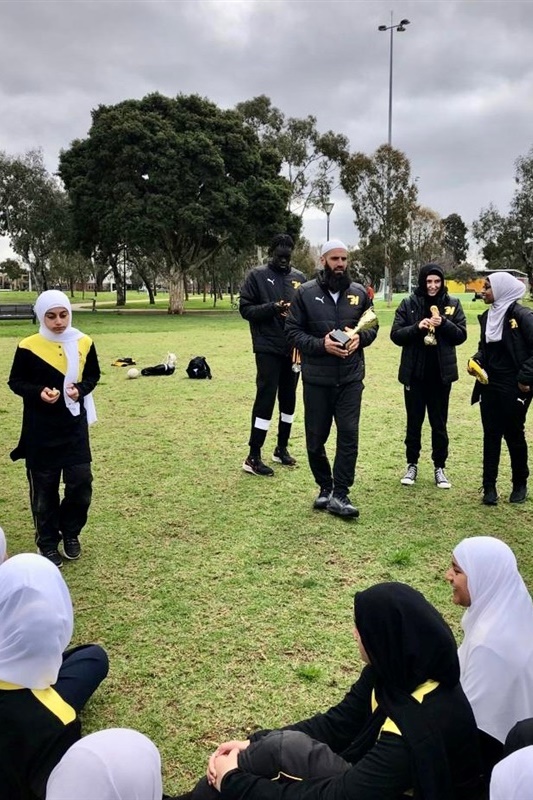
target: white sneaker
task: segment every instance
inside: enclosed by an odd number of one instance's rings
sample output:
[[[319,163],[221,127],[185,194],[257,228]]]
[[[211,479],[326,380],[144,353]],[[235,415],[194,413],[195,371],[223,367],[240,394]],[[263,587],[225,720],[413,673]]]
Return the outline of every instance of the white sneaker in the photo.
[[[409,486],[414,484],[417,478],[417,464],[408,464],[407,469],[404,475],[401,479],[401,484],[404,485]]]
[[[450,489],[452,485],[446,476],[443,468],[435,468],[435,481],[437,488],[444,489]]]

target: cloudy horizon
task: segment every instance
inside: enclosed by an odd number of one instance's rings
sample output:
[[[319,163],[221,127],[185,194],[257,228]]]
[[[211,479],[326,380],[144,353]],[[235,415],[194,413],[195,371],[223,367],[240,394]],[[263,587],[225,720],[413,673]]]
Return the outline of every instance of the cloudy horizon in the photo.
[[[532,2],[469,0],[388,0],[182,0],[78,0],[4,0],[0,5],[0,95],[3,111],[0,132],[0,148],[12,156],[40,146],[48,169],[55,171],[60,150],[89,132],[92,109],[156,91],[166,95],[199,93],[225,109],[264,93],[288,116],[316,115],[320,131],[331,129],[350,138],[350,150],[371,153],[387,139],[390,34],[378,31],[378,25],[405,18],[411,21],[405,32],[394,34],[393,146],[407,153],[419,191],[419,202],[444,216],[458,212],[468,226],[490,202],[506,213],[514,188],[514,161],[528,152],[533,144],[531,117],[533,78],[530,41],[533,28]],[[331,234],[353,245],[358,237],[348,199],[338,187],[332,195]],[[304,232],[313,245],[325,240],[326,215],[314,208],[304,215]]]

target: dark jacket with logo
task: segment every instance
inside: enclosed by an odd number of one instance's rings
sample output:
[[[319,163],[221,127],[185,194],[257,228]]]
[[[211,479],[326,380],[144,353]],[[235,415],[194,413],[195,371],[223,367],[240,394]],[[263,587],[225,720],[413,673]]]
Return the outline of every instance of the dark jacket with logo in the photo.
[[[249,322],[254,352],[286,356],[290,355],[290,348],[285,335],[285,318],[281,313],[282,309],[276,305],[281,300],[291,303],[297,288],[308,279],[303,273],[291,267],[287,273],[275,268],[270,263],[252,269],[248,274],[240,291],[239,309],[241,316]]]
[[[418,327],[420,321],[428,317],[427,302],[426,296],[415,292],[401,302],[396,311],[390,334],[391,340],[402,349],[398,378],[402,384],[409,385],[415,379],[422,380],[424,376],[425,359],[428,346],[424,344],[424,336],[429,332]],[[458,379],[456,347],[467,339],[466,320],[460,301],[445,292],[431,299],[431,303],[438,307],[443,321],[435,331],[437,343],[436,347],[441,379],[444,384],[450,384]]]
[[[358,283],[352,282],[347,290],[341,293],[336,303],[324,283],[323,272],[317,278],[302,285],[296,293],[286,323],[286,333],[291,345],[301,352],[303,380],[308,383],[327,386],[344,384],[363,380],[365,372],[364,348],[370,345],[376,337],[378,326],[360,333],[360,347],[349,356],[343,359],[327,353],[324,344],[324,337],[335,329],[354,328],[364,312],[373,307],[364,287]]]
[[[502,333],[502,342],[516,368],[516,382],[533,387],[533,311],[516,302],[509,307],[504,318]],[[486,332],[488,309],[478,317],[481,329],[481,335],[478,351],[473,358],[484,368],[486,357]],[[478,402],[483,386],[476,380],[472,396],[472,403]]]

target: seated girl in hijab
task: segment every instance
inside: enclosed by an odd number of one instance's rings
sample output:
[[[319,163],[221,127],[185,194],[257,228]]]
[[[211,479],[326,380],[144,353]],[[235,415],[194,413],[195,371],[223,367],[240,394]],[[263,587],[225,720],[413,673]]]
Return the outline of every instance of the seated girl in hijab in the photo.
[[[50,561],[37,554],[22,554],[9,558],[0,569],[0,796],[10,800],[35,800],[44,798],[46,783],[50,773],[66,751],[80,736],[79,712],[107,674],[108,664],[106,653],[98,645],[86,645],[65,651],[73,632],[73,612],[69,591],[59,571]]]
[[[0,565],[6,560],[7,556],[7,547],[6,538],[3,530],[0,526]]]
[[[518,569],[514,553],[506,544],[497,538],[483,536],[464,539],[454,548],[451,567],[445,574],[453,589],[453,602],[467,608],[461,622],[465,635],[458,652],[461,669],[461,684],[472,707],[481,738],[483,760],[487,778],[495,762],[501,758],[506,737],[513,725],[521,719],[533,716],[533,603]]]
[[[533,783],[533,746],[529,746],[512,753],[494,767],[490,784],[490,800],[528,800],[532,797]]]
[[[159,751],[149,738],[134,730],[126,729],[107,729],[88,735],[71,746],[51,773],[46,787],[46,800],[162,800],[161,761]]]
[[[258,731],[247,740],[226,742],[218,747],[209,760],[207,776],[192,792],[193,799],[215,795],[214,786],[225,800],[298,800],[398,800],[406,795],[421,800],[475,799],[480,786],[480,767],[475,720],[459,682],[459,666],[454,636],[436,609],[417,591],[401,583],[382,583],[355,595],[355,635],[365,666],[359,678],[338,705],[323,713],[276,731]]]

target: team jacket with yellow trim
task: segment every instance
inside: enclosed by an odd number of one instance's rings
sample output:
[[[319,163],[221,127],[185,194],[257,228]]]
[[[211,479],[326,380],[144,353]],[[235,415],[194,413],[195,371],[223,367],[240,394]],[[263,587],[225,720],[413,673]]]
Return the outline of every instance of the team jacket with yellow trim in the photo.
[[[325,351],[324,336],[335,329],[354,328],[362,315],[372,304],[365,289],[361,284],[354,282],[334,301],[330,293],[323,283],[322,273],[317,278],[307,282],[299,288],[292,303],[286,323],[286,333],[291,345],[299,350],[301,354],[303,380],[308,383],[323,385],[339,385],[363,380],[365,372],[364,351],[376,338],[378,326],[360,333],[360,347],[349,356],[343,359],[329,354]]]
[[[423,343],[428,330],[421,330],[418,326],[421,320],[428,317],[425,297],[414,293],[401,302],[395,313],[390,335],[391,340],[402,349],[398,378],[402,384],[409,385],[414,378],[422,380],[424,375],[425,359],[429,347]],[[467,336],[466,319],[460,300],[445,293],[431,300],[439,309],[442,319],[441,325],[435,329],[437,344],[436,351],[441,379],[444,384],[450,384],[458,379],[456,347],[466,341]]]
[[[281,300],[291,303],[296,290],[307,278],[303,273],[291,267],[289,272],[280,271],[268,264],[253,269],[248,273],[240,290],[239,309],[242,317],[249,322],[254,352],[278,355],[290,355],[290,348],[285,335],[285,318],[281,314],[281,310],[276,304]]]
[[[47,780],[51,772],[71,745],[81,737],[80,723],[73,708],[65,702],[53,688],[42,690],[30,690],[0,681],[0,800],[44,800]]]
[[[374,708],[375,673],[371,666],[365,666],[360,677],[340,703],[327,711],[282,729],[299,731],[326,745],[352,765],[347,771],[331,777],[300,781],[289,785],[237,770],[227,773],[222,782],[221,800],[335,800],[398,800],[412,795],[413,775],[409,748],[391,719],[386,720],[373,747],[356,763],[350,757],[350,748],[372,716]],[[476,727],[472,711],[459,684],[452,688],[429,683],[413,693],[414,698],[425,705],[431,724],[439,730],[447,757],[456,799],[473,800],[478,796],[468,790],[459,788],[478,784],[479,772],[479,758]],[[251,741],[255,741],[270,732],[264,729],[250,736]]]
[[[67,368],[65,354],[61,345],[47,340],[38,333],[21,341],[16,351],[8,383],[12,391],[23,398],[23,419],[19,444],[11,454],[13,461],[24,457],[28,468],[52,468],[87,463],[91,460],[86,413],[83,403],[83,397],[92,391],[101,377],[95,347],[90,337],[84,336],[78,341],[79,359],[79,372],[76,384],[80,394],[80,415],[76,417],[67,409],[62,392]],[[55,404],[44,403],[40,396],[44,387],[59,389],[62,393]]]

